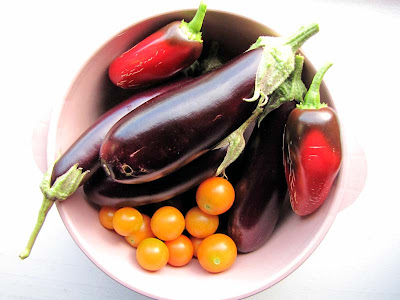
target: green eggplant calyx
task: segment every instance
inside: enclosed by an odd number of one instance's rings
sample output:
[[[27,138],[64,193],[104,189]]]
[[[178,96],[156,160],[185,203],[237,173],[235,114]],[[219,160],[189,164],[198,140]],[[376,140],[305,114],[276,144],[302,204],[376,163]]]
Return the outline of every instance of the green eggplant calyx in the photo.
[[[314,23],[307,26],[302,27],[292,35],[286,38],[282,37],[260,36],[257,40],[248,50],[249,51],[262,47],[263,49],[263,55],[257,71],[254,94],[250,99],[244,99],[248,101],[255,101],[261,96],[265,98],[274,92],[289,76],[293,71],[295,67],[295,55],[298,50],[305,42],[319,31],[319,25]]]
[[[227,152],[225,156],[223,161],[218,168],[215,175],[218,176],[222,174],[226,178],[225,172],[226,168],[234,162],[240,155],[243,151],[245,147],[246,143],[244,137],[244,133],[249,126],[259,117],[263,110],[261,106],[257,106],[257,107],[250,117],[237,129],[220,142],[214,149],[219,149],[227,146]]]
[[[55,201],[57,200],[62,201],[66,199],[73,194],[80,185],[86,175],[89,171],[83,172],[82,168],[78,168],[78,164],[75,164],[64,174],[56,179],[54,183],[50,186],[52,171],[54,164],[49,171],[45,173],[40,188],[44,196],[49,199]]]
[[[269,98],[268,102],[258,120],[258,126],[260,126],[261,121],[272,111],[280,107],[283,103],[295,100],[298,102],[302,102],[303,98],[307,91],[306,87],[301,78],[304,62],[304,57],[300,55],[296,55],[295,60],[295,66],[294,70],[290,75],[272,94]]]
[[[25,249],[21,252],[19,256],[22,260],[29,256],[33,246],[42,227],[48,213],[55,201],[63,201],[73,194],[82,182],[88,171],[83,172],[81,168],[78,168],[78,164],[76,164],[69,169],[66,173],[56,179],[53,185],[51,185],[51,177],[54,166],[57,160],[44,175],[43,179],[40,185],[40,188],[43,194],[43,199],[42,203],[35,226],[32,232]]]

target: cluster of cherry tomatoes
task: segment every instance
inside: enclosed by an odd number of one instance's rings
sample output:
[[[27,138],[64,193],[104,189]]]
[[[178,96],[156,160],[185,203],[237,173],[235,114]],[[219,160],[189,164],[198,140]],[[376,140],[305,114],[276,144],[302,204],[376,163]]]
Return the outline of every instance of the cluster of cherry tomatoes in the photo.
[[[235,190],[228,180],[220,177],[212,177],[201,183],[196,192],[196,201],[197,205],[190,209],[185,216],[176,208],[172,206],[165,206],[158,208],[151,217],[131,207],[118,208],[102,207],[99,213],[99,220],[105,228],[115,230],[119,235],[124,236],[127,242],[136,249],[136,259],[141,267],[149,271],[158,271],[167,264],[176,267],[184,266],[189,263],[193,257],[197,257],[200,264],[204,269],[212,273],[222,272],[231,267],[237,256],[237,249],[233,240],[227,235],[220,233],[216,233],[219,225],[219,215],[229,210],[235,200]],[[188,234],[184,234],[185,229]]]

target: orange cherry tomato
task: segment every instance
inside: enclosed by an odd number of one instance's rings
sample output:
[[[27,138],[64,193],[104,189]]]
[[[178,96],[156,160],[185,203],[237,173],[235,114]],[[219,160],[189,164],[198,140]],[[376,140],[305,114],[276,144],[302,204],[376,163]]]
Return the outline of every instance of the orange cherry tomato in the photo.
[[[140,266],[144,269],[150,271],[157,271],[164,267],[167,263],[169,258],[169,252],[168,248],[163,241],[155,238],[147,238],[140,242],[136,250],[136,258]]]
[[[151,229],[150,221],[151,219],[148,215],[142,214],[143,220],[143,222],[139,230],[125,237],[126,241],[132,246],[136,248],[137,248],[140,242],[145,239],[150,237],[154,237],[154,235]]]
[[[203,240],[198,249],[197,257],[200,264],[207,271],[212,273],[216,273],[224,271],[231,267],[236,259],[237,255],[237,248],[233,240],[228,236],[224,234],[217,233],[208,237]]]
[[[233,187],[231,183],[227,180],[221,177],[211,177],[202,182],[199,186],[196,193],[196,201],[201,210],[208,214],[214,215],[218,215],[223,213],[227,211],[232,205],[234,201],[235,197],[235,192]]]
[[[218,228],[219,222],[219,217],[216,215],[212,215],[208,214],[203,211],[197,206],[195,206],[186,213],[185,220],[186,229],[192,236],[200,238],[204,238],[211,235],[215,233]]]
[[[100,222],[105,228],[110,229],[114,229],[113,224],[113,217],[115,213],[118,210],[115,208],[110,207],[106,206],[104,206],[100,209],[99,214],[99,220]]]
[[[178,267],[188,264],[193,257],[193,245],[191,241],[188,237],[184,235],[180,235],[179,237],[175,239],[170,241],[166,241],[165,243],[168,248],[169,252],[169,258],[168,263],[173,266]]]
[[[203,238],[199,238],[192,236],[190,236],[190,239],[192,243],[193,247],[193,256],[197,258],[198,249],[201,243],[204,239]]]
[[[172,206],[165,206],[158,209],[153,215],[151,219],[151,229],[155,236],[161,240],[166,241],[174,240],[181,235],[185,228],[185,221],[184,217],[180,211],[176,208]]]
[[[125,207],[117,210],[114,215],[113,219],[113,223],[114,229],[117,233],[123,236],[128,236],[133,233],[139,230],[143,222],[143,218],[141,214],[137,209],[130,207]]]

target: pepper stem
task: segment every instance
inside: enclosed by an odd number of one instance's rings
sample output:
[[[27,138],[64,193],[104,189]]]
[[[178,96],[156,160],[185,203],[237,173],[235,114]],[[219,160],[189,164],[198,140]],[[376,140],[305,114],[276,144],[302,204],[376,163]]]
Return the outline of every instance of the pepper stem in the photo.
[[[198,9],[195,15],[192,20],[188,23],[184,21],[183,20],[180,26],[180,27],[183,31],[189,40],[194,40],[200,42],[202,42],[202,37],[201,30],[206,12],[207,5],[202,1],[201,1]]]
[[[32,248],[41,229],[44,223],[46,217],[54,202],[55,201],[51,200],[44,196],[43,200],[38,216],[36,224],[32,232],[25,249],[20,253],[19,258],[23,259],[27,258],[30,254]]]
[[[333,64],[329,62],[325,64],[318,70],[313,79],[309,89],[304,98],[304,101],[300,103],[297,107],[300,109],[319,109],[328,105],[324,103],[321,103],[320,98],[320,86],[322,82],[322,80],[326,72]]]
[[[203,22],[206,12],[207,5],[202,1],[201,1],[198,9],[194,17],[188,24],[188,28],[193,32],[200,32]]]

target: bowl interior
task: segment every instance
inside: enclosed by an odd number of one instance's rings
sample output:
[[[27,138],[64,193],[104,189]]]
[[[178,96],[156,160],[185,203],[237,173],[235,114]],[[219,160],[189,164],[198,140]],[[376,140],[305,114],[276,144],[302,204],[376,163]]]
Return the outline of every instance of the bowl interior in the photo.
[[[167,299],[188,299],[188,291],[197,291],[189,294],[191,298],[202,299],[238,299],[255,293],[271,286],[295,270],[312,252],[323,238],[334,220],[341,201],[340,186],[342,178],[341,173],[326,203],[314,214],[305,218],[301,218],[292,213],[287,200],[282,216],[272,237],[262,248],[252,253],[240,255],[232,268],[220,274],[211,275],[202,269],[196,260],[192,260],[190,264],[182,268],[175,268],[168,266],[156,273],[147,272],[141,269],[135,260],[135,249],[128,245],[123,238],[112,232],[103,228],[98,221],[98,211],[84,199],[81,188],[67,201],[58,203],[58,209],[68,230],[81,249],[96,265],[110,276],[127,287],[152,298]],[[118,89],[108,79],[107,70],[110,63],[115,57],[135,44],[149,34],[171,21],[192,18],[194,10],[186,10],[159,15],[140,22],[126,29],[110,40],[92,56],[76,78],[63,104],[58,120],[55,139],[48,142],[55,143],[55,151],[64,152],[87,127],[107,109],[135,92]],[[240,16],[224,12],[208,11],[203,28],[205,47],[213,40],[219,40],[222,54],[228,59],[244,51],[261,35],[277,35],[274,31],[264,25]],[[304,73],[304,81],[308,85],[316,71],[306,57]],[[321,99],[335,106],[324,83],[321,88]],[[52,161],[56,153],[49,153],[49,161]]]

